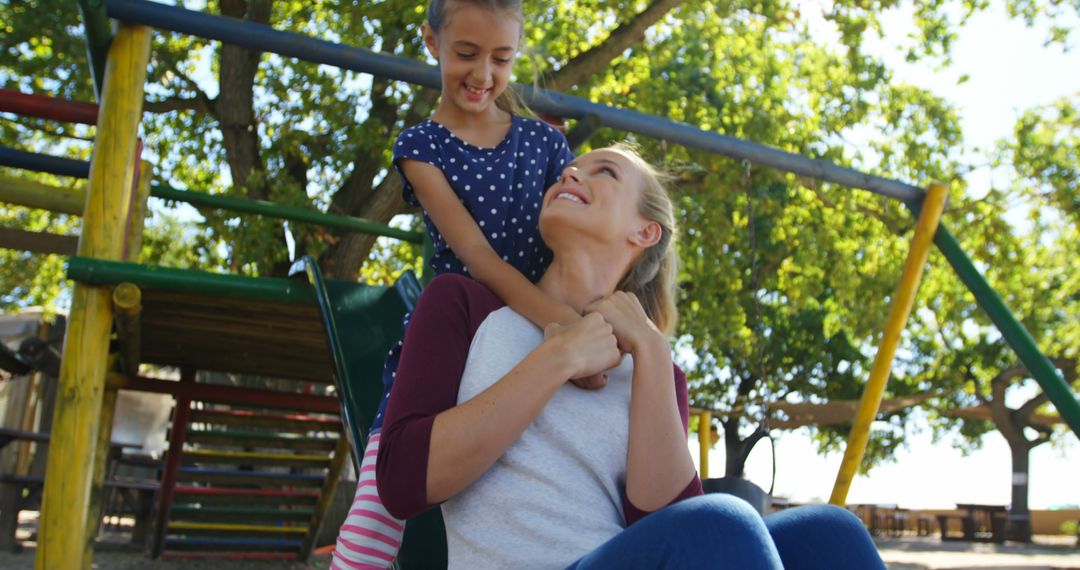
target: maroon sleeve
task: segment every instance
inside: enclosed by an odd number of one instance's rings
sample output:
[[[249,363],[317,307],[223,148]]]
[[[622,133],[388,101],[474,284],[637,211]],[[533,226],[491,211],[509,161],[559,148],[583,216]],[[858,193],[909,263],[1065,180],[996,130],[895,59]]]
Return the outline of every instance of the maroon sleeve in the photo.
[[[675,364],[674,369],[674,381],[677,404],[684,429],[684,432],[688,431],[689,419],[688,392],[686,377],[683,371]],[[695,473],[688,485],[671,501],[666,506],[679,502],[685,499],[704,494],[699,476]],[[629,526],[652,512],[639,509],[629,500],[624,489],[622,499],[627,526]]]
[[[432,425],[437,414],[456,406],[460,383],[474,333],[490,313],[503,305],[489,289],[470,279],[457,275],[443,275],[435,278],[425,289],[418,302],[406,333],[400,361],[391,391],[383,426],[377,462],[377,482],[379,495],[389,513],[400,519],[412,517],[430,508],[426,493],[426,480]]]

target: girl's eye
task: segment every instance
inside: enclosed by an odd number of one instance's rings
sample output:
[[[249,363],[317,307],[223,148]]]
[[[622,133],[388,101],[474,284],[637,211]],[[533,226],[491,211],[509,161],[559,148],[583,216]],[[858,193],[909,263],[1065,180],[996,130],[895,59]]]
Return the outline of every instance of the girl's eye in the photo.
[[[511,63],[511,59],[509,58],[494,58],[494,61],[498,64],[503,65]]]
[[[457,52],[457,56],[462,59],[470,59],[476,56],[474,53],[467,53]]]
[[[613,178],[617,179],[618,178],[615,172],[612,168],[605,166],[600,166],[596,172],[601,173],[605,173]]]

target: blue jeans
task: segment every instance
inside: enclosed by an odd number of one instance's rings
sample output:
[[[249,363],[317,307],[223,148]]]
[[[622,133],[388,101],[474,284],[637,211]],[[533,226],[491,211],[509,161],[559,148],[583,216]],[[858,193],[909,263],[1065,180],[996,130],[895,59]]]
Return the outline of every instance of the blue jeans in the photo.
[[[570,566],[568,570],[613,569],[681,569],[800,570],[821,569],[884,570],[885,566],[862,522],[848,511],[835,506],[817,505],[792,508],[763,518],[747,503],[730,495],[712,494],[677,503],[642,519]]]

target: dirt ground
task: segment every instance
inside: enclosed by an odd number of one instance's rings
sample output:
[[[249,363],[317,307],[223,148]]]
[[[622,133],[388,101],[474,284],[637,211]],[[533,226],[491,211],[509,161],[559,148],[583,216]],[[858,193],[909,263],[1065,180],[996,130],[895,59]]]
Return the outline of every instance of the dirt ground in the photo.
[[[1074,540],[1061,537],[1038,537],[1038,543],[1031,545],[996,545],[955,542],[943,543],[935,538],[900,537],[877,539],[878,549],[890,570],[1080,570],[1080,549],[1075,546]],[[325,570],[329,565],[329,556],[313,556],[307,564],[291,561],[235,561],[188,559],[172,559],[150,560],[144,553],[127,548],[105,545],[95,553],[93,568],[105,570]],[[34,548],[31,542],[19,553],[0,552],[0,570],[31,570],[34,566]]]

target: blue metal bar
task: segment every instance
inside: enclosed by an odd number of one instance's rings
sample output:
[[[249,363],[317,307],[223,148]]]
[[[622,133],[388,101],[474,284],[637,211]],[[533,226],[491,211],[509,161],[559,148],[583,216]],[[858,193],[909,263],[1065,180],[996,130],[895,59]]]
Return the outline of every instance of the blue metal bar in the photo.
[[[3,166],[78,178],[88,178],[90,163],[86,161],[62,158],[4,147],[0,147],[0,166]]]
[[[269,26],[142,0],[107,0],[108,15],[117,19],[224,42],[255,50],[272,52],[281,55],[437,89],[442,85],[437,68],[406,58],[328,42],[293,33],[276,30]],[[525,101],[536,111],[577,120],[594,114],[602,125],[647,136],[820,180],[870,191],[906,202],[921,202],[924,190],[906,183],[864,173],[823,160],[810,158],[698,128],[690,125],[596,103],[580,98],[525,86],[518,86]]]

